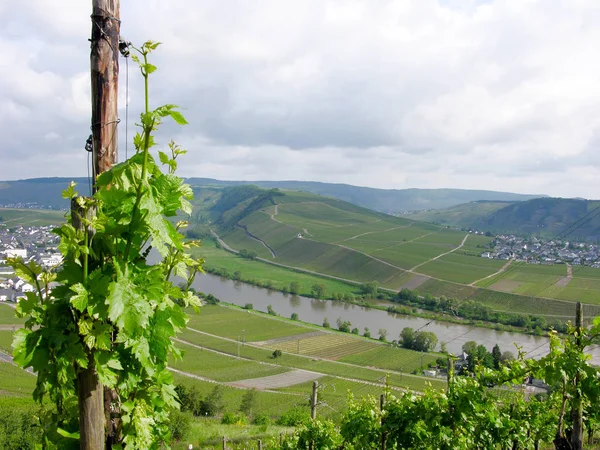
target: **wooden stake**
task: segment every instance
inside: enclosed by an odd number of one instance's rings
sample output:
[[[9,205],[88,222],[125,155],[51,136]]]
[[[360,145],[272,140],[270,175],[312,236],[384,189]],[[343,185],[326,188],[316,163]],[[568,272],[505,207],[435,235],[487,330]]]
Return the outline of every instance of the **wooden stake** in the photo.
[[[91,55],[92,124],[93,146],[93,163],[94,185],[96,176],[108,170],[118,161],[117,136],[118,115],[117,110],[119,59],[120,7],[120,0],[92,0],[93,5],[92,20]]]
[[[90,56],[92,115],[91,124],[93,140],[93,174],[94,192],[96,191],[95,184],[97,175],[110,169],[117,161],[117,104],[119,59],[120,7],[120,0],[92,0],[92,9],[91,52]],[[78,373],[78,399],[80,430],[80,449],[85,450],[103,450],[105,446],[105,409],[103,388],[93,363],[93,358],[91,354],[89,368]],[[73,216],[82,213],[72,209]]]

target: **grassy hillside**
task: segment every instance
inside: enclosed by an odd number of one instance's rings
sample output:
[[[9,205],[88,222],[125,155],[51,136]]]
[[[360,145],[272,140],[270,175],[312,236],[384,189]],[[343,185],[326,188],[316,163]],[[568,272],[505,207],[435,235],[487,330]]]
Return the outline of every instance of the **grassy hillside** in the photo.
[[[484,259],[479,256],[487,247],[492,238],[459,231],[442,226],[379,213],[338,200],[304,192],[284,191],[257,191],[255,187],[224,188],[225,200],[216,199],[206,206],[203,199],[197,206],[203,214],[214,215],[216,211],[223,217],[240,217],[235,223],[217,218],[203,227],[207,230],[212,227],[231,249],[251,251],[264,260],[292,268],[297,268],[359,283],[377,281],[380,286],[396,291],[407,288],[421,293],[466,300],[475,299],[491,307],[495,310],[562,317],[572,317],[572,302],[578,300],[600,306],[595,294],[597,285],[588,273],[583,279],[578,271],[573,271],[572,279],[566,281],[566,266],[505,267],[506,261]],[[273,286],[285,286],[286,281],[279,281],[279,275],[268,276],[269,267],[260,267],[260,262],[246,261],[257,280],[272,280]],[[220,258],[222,266],[232,271],[244,259],[231,255],[226,259]],[[233,192],[240,193],[241,203],[235,204]],[[211,187],[212,196],[218,190]]]

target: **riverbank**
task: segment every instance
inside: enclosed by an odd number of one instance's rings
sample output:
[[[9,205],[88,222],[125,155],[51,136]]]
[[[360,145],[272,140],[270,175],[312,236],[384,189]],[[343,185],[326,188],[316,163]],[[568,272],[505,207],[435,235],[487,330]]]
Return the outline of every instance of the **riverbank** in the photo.
[[[499,331],[514,332],[537,336],[543,336],[548,329],[562,330],[565,324],[558,321],[550,321],[538,322],[538,317],[519,314],[511,314],[515,322],[535,325],[530,327],[509,325],[491,321],[481,320],[476,317],[465,318],[458,315],[456,308],[446,311],[429,311],[426,303],[407,305],[398,300],[397,292],[386,289],[378,288],[376,296],[365,296],[363,284],[298,269],[287,268],[257,259],[246,259],[241,257],[233,250],[217,243],[213,240],[205,240],[202,247],[195,252],[195,256],[205,257],[205,271],[235,281],[243,282],[255,286],[278,292],[325,300],[341,301],[348,304],[404,315],[468,326],[472,326]],[[472,310],[483,315],[489,315],[489,308],[474,301]]]

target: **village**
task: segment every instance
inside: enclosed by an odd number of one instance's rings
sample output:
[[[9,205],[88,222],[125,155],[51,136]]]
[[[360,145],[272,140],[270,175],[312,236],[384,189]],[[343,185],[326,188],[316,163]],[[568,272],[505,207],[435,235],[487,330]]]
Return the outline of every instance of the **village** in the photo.
[[[564,264],[589,266],[595,268],[600,268],[600,245],[560,240],[546,240],[535,237],[521,237],[513,235],[497,235],[490,244],[491,250],[480,253],[480,256],[486,258],[508,260],[512,259],[533,264]]]
[[[53,226],[17,226],[9,228],[0,226],[0,301],[16,302],[25,297],[26,293],[34,291],[34,286],[15,275],[13,269],[7,265],[7,258],[14,257],[21,257],[25,262],[34,261],[48,269],[57,268],[62,262],[62,255],[56,250],[59,243],[59,237],[52,233]]]

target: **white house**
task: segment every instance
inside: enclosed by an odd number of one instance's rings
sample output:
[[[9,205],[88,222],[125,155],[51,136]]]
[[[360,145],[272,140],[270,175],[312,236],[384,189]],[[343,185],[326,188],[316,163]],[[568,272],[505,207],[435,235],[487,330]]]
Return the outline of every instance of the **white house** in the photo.
[[[63,257],[61,253],[54,253],[49,256],[43,257],[40,260],[41,264],[46,268],[55,267],[63,263]]]

